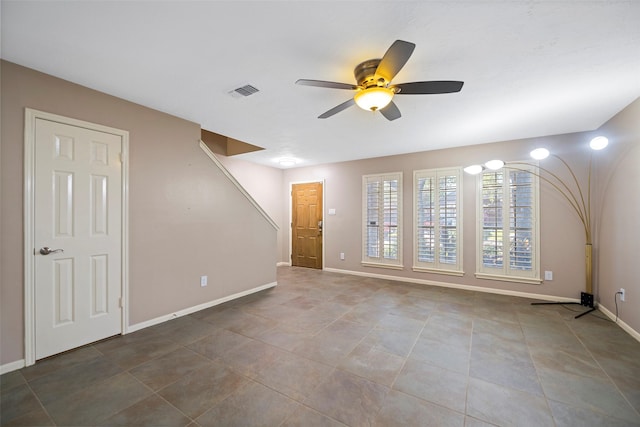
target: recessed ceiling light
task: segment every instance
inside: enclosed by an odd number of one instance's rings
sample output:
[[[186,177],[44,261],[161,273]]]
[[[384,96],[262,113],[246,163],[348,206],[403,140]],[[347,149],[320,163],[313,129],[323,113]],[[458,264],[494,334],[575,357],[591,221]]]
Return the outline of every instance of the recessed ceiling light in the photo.
[[[280,158],[276,160],[279,164],[280,166],[287,167],[293,166],[299,163],[300,161],[299,159],[284,157],[285,158]]]

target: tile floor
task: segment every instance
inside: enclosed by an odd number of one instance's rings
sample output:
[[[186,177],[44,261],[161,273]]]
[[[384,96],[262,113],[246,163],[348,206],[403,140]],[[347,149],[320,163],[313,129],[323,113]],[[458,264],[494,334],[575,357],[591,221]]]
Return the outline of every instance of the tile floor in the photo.
[[[640,426],[640,343],[598,312],[573,320],[577,306],[530,306],[531,300],[336,274],[308,269],[279,267],[278,287],[140,331],[72,351],[1,376],[1,425],[6,426],[357,426]]]

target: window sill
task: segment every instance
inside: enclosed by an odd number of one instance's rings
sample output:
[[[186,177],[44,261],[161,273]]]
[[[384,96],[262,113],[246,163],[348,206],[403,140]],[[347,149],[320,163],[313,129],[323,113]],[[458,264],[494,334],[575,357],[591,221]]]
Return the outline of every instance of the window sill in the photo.
[[[460,277],[464,276],[464,272],[463,271],[459,271],[439,269],[413,266],[412,270],[415,272],[421,272],[439,274],[445,275],[456,276]]]
[[[363,266],[368,267],[383,268],[397,270],[403,270],[405,266],[401,265],[388,264],[380,263],[375,263],[362,261],[361,264]]]
[[[538,285],[544,282],[539,278],[518,277],[514,276],[508,276],[492,274],[482,273],[475,273],[475,277],[478,279],[483,279],[501,281],[520,283],[527,284],[533,284]]]

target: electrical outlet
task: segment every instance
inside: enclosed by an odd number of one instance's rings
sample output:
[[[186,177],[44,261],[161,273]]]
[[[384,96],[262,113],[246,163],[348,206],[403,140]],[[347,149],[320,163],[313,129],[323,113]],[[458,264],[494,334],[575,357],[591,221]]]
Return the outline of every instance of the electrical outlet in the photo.
[[[345,253],[341,252],[340,255],[340,260],[345,260]]]
[[[545,271],[544,274],[544,280],[547,281],[552,281],[553,279],[553,272],[551,271]]]
[[[624,288],[620,288],[619,292],[620,294],[620,301],[624,302],[625,300],[625,290]]]
[[[205,287],[207,286],[208,278],[206,275],[205,276],[201,276],[200,281],[200,283],[201,287]]]

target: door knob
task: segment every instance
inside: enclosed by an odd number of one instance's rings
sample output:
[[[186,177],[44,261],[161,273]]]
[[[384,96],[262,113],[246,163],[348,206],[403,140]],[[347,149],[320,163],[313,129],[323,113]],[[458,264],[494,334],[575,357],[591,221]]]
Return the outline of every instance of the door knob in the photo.
[[[47,255],[53,253],[60,252],[64,252],[64,250],[62,249],[51,249],[48,247],[43,247],[38,251],[43,255]]]

